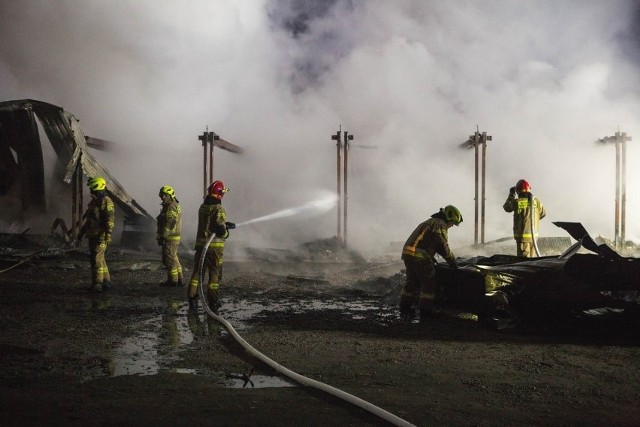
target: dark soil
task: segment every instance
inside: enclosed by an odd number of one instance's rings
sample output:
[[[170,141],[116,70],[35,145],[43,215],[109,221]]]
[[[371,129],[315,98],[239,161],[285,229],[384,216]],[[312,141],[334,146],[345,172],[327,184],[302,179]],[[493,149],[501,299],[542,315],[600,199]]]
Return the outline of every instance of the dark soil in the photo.
[[[527,327],[499,331],[451,310],[424,323],[401,321],[397,311],[397,294],[402,281],[401,262],[364,264],[228,262],[225,266],[220,313],[251,346],[285,368],[351,394],[415,425],[639,425],[640,415],[640,332],[637,324],[603,319],[559,324],[531,322]],[[189,315],[184,290],[158,286],[166,277],[156,254],[126,253],[114,251],[108,257],[114,288],[101,294],[88,291],[90,273],[86,253],[70,252],[34,259],[0,274],[0,416],[3,426],[52,425],[111,425],[340,426],[389,425],[383,419],[329,394],[288,381],[244,350],[223,326],[201,313]],[[183,260],[188,278],[192,262],[187,255]]]

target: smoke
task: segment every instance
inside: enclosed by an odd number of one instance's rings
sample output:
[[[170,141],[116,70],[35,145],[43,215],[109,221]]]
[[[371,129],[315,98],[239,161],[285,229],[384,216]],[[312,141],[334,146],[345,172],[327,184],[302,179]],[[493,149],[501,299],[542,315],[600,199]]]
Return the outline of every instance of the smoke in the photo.
[[[73,0],[0,2],[0,100],[31,98],[59,105],[79,118],[85,134],[117,143],[114,152],[94,154],[153,217],[159,209],[158,188],[172,184],[185,210],[185,235],[195,233],[195,219],[202,192],[202,148],[197,138],[207,127],[246,151],[241,155],[215,150],[215,175],[233,190],[223,200],[230,220],[238,223],[309,202],[318,191],[336,191],[336,145],[330,138],[340,127],[355,136],[349,152],[349,243],[359,248],[385,248],[390,241],[403,241],[417,224],[446,204],[454,204],[463,212],[464,222],[449,233],[453,248],[474,242],[474,154],[459,147],[477,129],[492,136],[487,148],[486,241],[510,235],[512,218],[501,210],[509,189],[520,177],[529,180],[548,213],[539,230],[543,236],[565,236],[551,221],[581,221],[592,234],[612,237],[614,224],[615,154],[612,144],[596,144],[597,139],[622,131],[634,137],[627,149],[627,238],[640,239],[640,200],[635,198],[640,182],[634,167],[640,160],[636,142],[640,137],[640,50],[638,32],[640,17],[637,2],[618,0],[457,1],[253,0],[193,1],[188,7],[174,2]],[[236,230],[233,237],[248,244],[283,245],[336,235],[336,217],[335,209],[313,219],[298,216]]]

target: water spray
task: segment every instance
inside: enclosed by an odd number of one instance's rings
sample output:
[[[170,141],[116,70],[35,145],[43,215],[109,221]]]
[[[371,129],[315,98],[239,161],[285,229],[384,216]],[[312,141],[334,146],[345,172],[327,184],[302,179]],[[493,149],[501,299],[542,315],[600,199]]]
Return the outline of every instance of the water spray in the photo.
[[[239,223],[236,224],[236,228],[245,225],[261,222],[269,221],[286,217],[304,214],[321,214],[335,207],[337,202],[337,195],[333,193],[329,193],[315,200],[307,203],[301,206],[294,208],[289,208],[270,214]]]

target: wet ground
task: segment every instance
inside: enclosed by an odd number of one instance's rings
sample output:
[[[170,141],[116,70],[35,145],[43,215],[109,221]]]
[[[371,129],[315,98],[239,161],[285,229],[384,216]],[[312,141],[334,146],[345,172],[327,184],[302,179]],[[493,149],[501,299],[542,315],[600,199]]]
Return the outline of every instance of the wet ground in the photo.
[[[640,417],[640,331],[636,320],[623,317],[588,316],[561,324],[531,322],[526,327],[497,331],[478,322],[476,315],[449,309],[425,323],[401,321],[397,311],[398,291],[403,279],[401,262],[392,261],[363,263],[286,263],[226,262],[219,314],[255,349],[287,369],[351,394],[416,425],[637,425]],[[204,314],[188,312],[184,290],[158,286],[166,277],[156,254],[112,252],[108,259],[113,278],[113,290],[97,294],[86,290],[90,273],[84,252],[70,252],[35,259],[0,274],[0,357],[3,368],[0,377],[0,397],[3,425],[266,425],[389,425],[383,419],[337,398],[286,378],[247,352],[222,325]],[[191,260],[184,258],[183,265],[190,271]]]

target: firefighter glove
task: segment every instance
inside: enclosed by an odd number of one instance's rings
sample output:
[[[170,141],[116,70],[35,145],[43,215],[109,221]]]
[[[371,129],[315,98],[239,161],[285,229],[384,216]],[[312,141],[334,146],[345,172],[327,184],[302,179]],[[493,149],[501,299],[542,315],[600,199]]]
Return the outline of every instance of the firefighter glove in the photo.
[[[236,228],[236,224],[232,222],[226,222],[225,225],[226,225],[228,229],[234,229]]]
[[[163,246],[163,239],[157,239],[157,243],[159,246]]]

